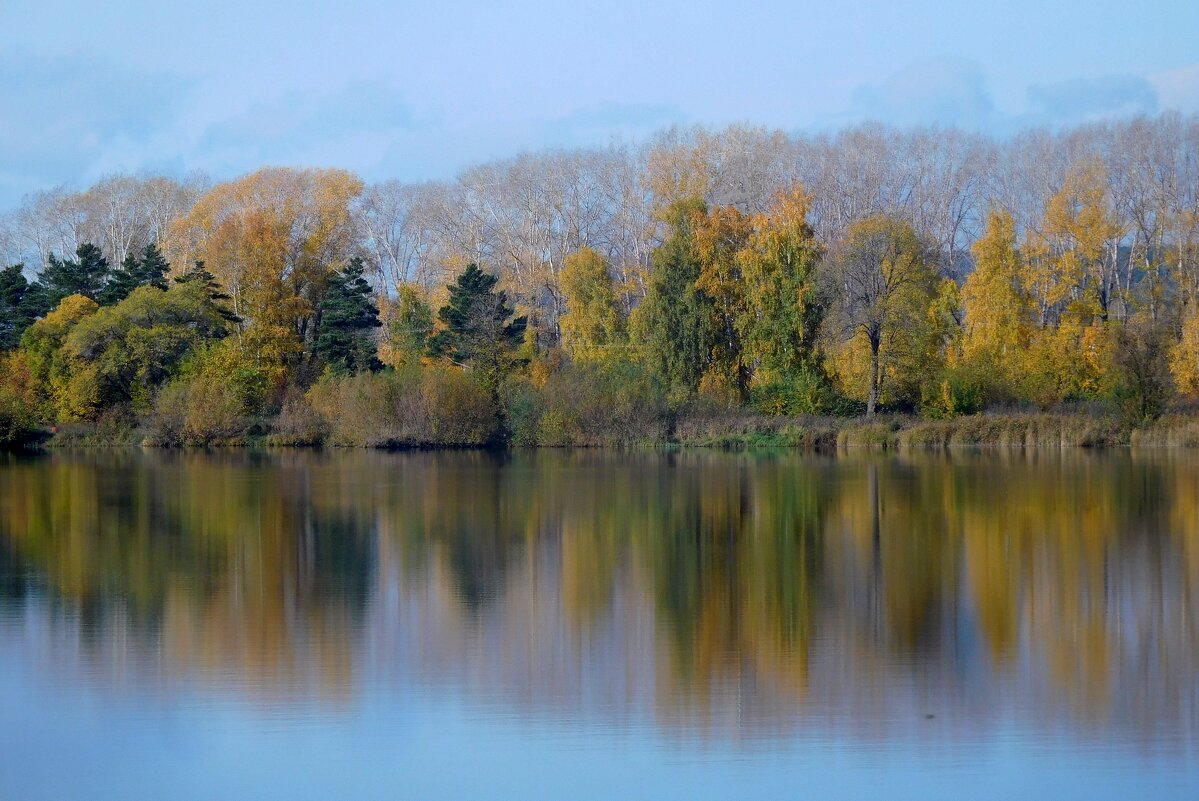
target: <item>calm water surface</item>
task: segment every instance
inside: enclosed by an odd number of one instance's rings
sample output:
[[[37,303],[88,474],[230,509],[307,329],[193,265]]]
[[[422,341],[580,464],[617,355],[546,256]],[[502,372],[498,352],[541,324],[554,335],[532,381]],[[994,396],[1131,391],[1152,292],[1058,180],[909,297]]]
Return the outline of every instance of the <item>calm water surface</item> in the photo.
[[[786,454],[548,452],[502,456],[474,453],[103,453],[0,458],[0,799],[566,799],[759,798],[1006,799],[1199,798],[1199,455],[1176,453],[826,459]]]

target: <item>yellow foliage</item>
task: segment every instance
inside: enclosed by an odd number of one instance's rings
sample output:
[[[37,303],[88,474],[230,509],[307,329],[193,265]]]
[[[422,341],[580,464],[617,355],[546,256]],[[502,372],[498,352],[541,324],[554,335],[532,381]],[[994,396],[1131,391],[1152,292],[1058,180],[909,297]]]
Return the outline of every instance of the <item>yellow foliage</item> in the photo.
[[[1169,355],[1169,368],[1179,392],[1192,396],[1199,394],[1199,314],[1192,313],[1186,317],[1183,323],[1180,340],[1171,348]]]
[[[174,223],[167,238],[167,253],[172,263],[179,265],[202,261],[233,297],[234,310],[249,329],[262,329],[258,335],[266,350],[264,360],[286,359],[299,348],[299,340],[313,323],[312,316],[329,271],[347,262],[356,247],[355,230],[349,206],[364,188],[361,179],[345,170],[268,168],[216,186],[198,200],[189,213]]]
[[[1110,379],[1114,342],[1109,324],[1091,323],[1090,308],[1083,303],[1066,311],[1059,326],[1040,330],[1033,337],[1024,362],[1025,368],[1020,382],[1021,394],[1039,405],[1046,407],[1071,399],[1098,399],[1103,393]]]
[[[616,293],[610,265],[600,254],[590,248],[583,249],[566,257],[561,277],[561,287],[566,296],[568,311],[559,319],[563,345],[574,359],[584,361],[602,358],[614,347],[619,347],[625,343],[624,325],[619,312]]]
[[[965,321],[962,354],[965,361],[987,370],[1010,387],[1021,372],[1031,333],[1032,304],[1026,290],[1025,265],[1016,247],[1015,223],[1010,214],[1002,211],[993,211],[989,214],[984,235],[974,244],[975,267],[962,288],[961,297]]]
[[[1105,169],[1099,161],[1085,160],[1071,169],[1061,190],[1050,199],[1046,207],[1042,234],[1031,238],[1030,253],[1035,255],[1030,259],[1043,306],[1047,313],[1069,301],[1087,299],[1105,316],[1114,290],[1114,245],[1123,235],[1111,210]]]
[[[72,421],[86,418],[94,408],[98,398],[98,386],[86,384],[93,377],[85,369],[70,365],[62,351],[63,342],[80,321],[96,313],[100,308],[93,300],[81,295],[72,295],[63,299],[56,308],[31,326],[22,337],[22,347],[25,352],[32,385],[37,395],[56,411],[58,418],[64,421]]]

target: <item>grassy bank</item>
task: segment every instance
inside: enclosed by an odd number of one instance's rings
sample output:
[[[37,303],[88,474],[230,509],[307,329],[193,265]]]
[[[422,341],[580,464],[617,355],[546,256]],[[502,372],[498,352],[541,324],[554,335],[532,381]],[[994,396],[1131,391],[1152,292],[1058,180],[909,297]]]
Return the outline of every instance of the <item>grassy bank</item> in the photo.
[[[870,420],[859,418],[769,416],[743,412],[683,414],[631,436],[624,430],[606,437],[601,430],[582,433],[564,428],[553,440],[505,442],[484,437],[481,428],[465,429],[424,427],[403,432],[391,429],[373,436],[364,429],[354,437],[330,429],[315,418],[299,426],[294,409],[289,417],[243,421],[234,432],[197,442],[170,441],[129,418],[106,419],[92,424],[75,423],[47,433],[39,447],[54,448],[139,446],[156,447],[193,446],[216,447],[353,447],[411,449],[478,447],[694,447],[733,449],[786,448],[825,453],[860,450],[917,450],[934,451],[971,448],[1038,449],[1133,447],[1199,448],[1199,412],[1173,413],[1145,426],[1128,426],[1112,415],[1072,413],[1025,413],[985,414],[933,421],[910,416],[883,416]],[[359,419],[356,425],[369,427],[369,421]]]

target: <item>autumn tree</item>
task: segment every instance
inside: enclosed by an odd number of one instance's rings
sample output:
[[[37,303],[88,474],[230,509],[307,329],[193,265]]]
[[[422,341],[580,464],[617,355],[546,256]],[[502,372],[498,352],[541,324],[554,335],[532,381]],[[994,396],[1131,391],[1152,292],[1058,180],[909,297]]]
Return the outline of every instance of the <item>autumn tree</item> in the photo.
[[[1062,188],[1051,198],[1046,208],[1042,228],[1042,238],[1050,250],[1054,277],[1061,285],[1056,294],[1092,308],[1101,321],[1107,321],[1111,315],[1113,302],[1118,291],[1119,242],[1124,236],[1112,212],[1106,184],[1107,175],[1102,163],[1089,159],[1071,169]]]
[[[610,265],[600,254],[590,248],[585,248],[566,257],[562,275],[562,288],[566,298],[567,310],[560,321],[563,345],[574,359],[581,361],[596,360],[609,354],[614,347],[619,348],[625,344],[626,337]]]
[[[271,167],[214,187],[199,198],[189,213],[172,225],[167,250],[176,264],[201,260],[231,296],[233,312],[242,320],[244,343],[264,361],[283,366],[295,363],[303,350],[315,343],[318,312],[325,293],[331,265],[348,263],[358,245],[350,205],[363,189],[360,179],[343,170],[301,170]]]
[[[746,362],[754,367],[754,384],[781,390],[793,400],[776,406],[779,411],[823,411],[821,395],[827,385],[817,341],[825,305],[820,293],[817,270],[823,251],[808,221],[809,198],[802,189],[796,188],[779,194],[768,210],[753,217],[751,234],[736,256],[746,297],[745,308],[737,323]]]
[[[0,448],[25,444],[35,438],[41,421],[39,398],[29,369],[27,356],[21,349],[0,353]]]
[[[378,308],[373,301],[373,290],[364,277],[365,266],[361,259],[354,257],[343,270],[332,276],[320,308],[319,328],[314,351],[326,364],[338,371],[353,373],[378,370],[382,365],[377,356],[377,349],[373,329],[381,327]]]
[[[1018,250],[1014,220],[1008,212],[993,209],[988,216],[984,233],[971,249],[976,263],[961,291],[965,326],[962,348],[964,360],[981,374],[987,376],[1011,393],[1026,367],[1025,360],[1031,334],[1032,303],[1027,293],[1024,266]]]
[[[1199,315],[1191,314],[1183,320],[1179,337],[1168,349],[1168,365],[1178,391],[1192,397],[1199,395]]]
[[[864,372],[866,416],[873,416],[886,388],[890,369],[911,350],[922,331],[935,286],[935,274],[928,263],[927,249],[910,226],[892,217],[872,216],[852,225],[828,264],[827,277],[832,300],[831,322],[835,336],[851,356],[853,347],[859,344],[866,349],[864,369],[850,368],[855,372]]]
[[[68,386],[72,377],[71,366],[64,354],[63,345],[67,337],[81,321],[95,314],[99,308],[95,301],[85,296],[76,294],[62,299],[55,308],[28,328],[21,339],[21,350],[25,356],[25,365],[29,372],[29,382],[38,401],[39,416],[50,418],[58,417],[67,420],[77,419],[95,408],[95,394],[84,380],[79,383],[76,389],[87,394],[81,399],[68,397]],[[83,400],[78,405],[72,400]]]

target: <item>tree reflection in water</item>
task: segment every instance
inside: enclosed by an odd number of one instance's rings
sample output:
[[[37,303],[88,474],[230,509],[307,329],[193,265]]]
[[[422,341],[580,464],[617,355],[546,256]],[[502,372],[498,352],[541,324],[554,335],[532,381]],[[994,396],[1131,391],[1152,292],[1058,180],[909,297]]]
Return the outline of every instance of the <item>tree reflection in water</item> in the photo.
[[[183,682],[234,690],[255,703],[336,705],[354,697],[364,682],[453,684],[481,703],[515,704],[519,710],[620,721],[647,715],[669,729],[714,736],[755,737],[795,728],[835,726],[872,739],[934,713],[942,730],[969,731],[1015,710],[1027,723],[1193,740],[1199,714],[1199,535],[1199,458],[1180,453],[808,457],[791,454],[584,452],[519,453],[103,453],[4,458],[0,465],[0,627],[47,649],[47,668],[166,693]]]

